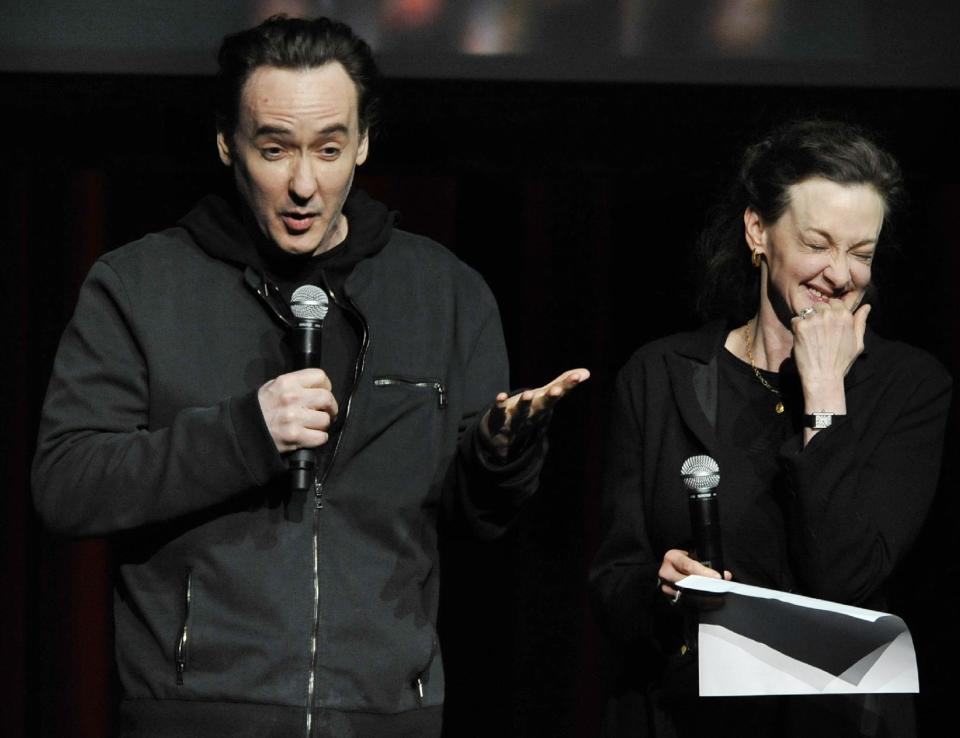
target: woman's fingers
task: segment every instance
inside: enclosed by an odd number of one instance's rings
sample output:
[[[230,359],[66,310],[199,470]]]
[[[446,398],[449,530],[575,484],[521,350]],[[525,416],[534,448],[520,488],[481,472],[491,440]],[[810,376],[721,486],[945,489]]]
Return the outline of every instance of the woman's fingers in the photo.
[[[687,576],[697,575],[715,578],[720,578],[720,573],[711,568],[706,566],[689,556],[689,552],[679,549],[671,549],[666,552],[658,573],[661,592],[674,597],[678,592],[672,585]],[[728,579],[733,578],[729,571],[725,571],[724,578]]]

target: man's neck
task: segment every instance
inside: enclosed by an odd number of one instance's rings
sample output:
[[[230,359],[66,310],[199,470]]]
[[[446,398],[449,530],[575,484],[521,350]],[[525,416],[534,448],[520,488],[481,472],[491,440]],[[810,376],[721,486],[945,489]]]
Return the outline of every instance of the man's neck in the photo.
[[[346,239],[349,232],[348,218],[341,213],[336,222],[332,224],[331,229],[324,237],[313,253],[313,256],[328,252],[342,243]]]

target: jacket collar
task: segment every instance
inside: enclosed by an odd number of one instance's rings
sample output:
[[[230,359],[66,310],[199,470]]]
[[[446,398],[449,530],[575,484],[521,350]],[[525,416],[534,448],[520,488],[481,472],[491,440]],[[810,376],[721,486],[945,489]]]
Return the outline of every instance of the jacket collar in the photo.
[[[715,455],[717,443],[716,428],[718,397],[718,356],[728,331],[725,321],[714,321],[696,331],[682,335],[675,350],[665,356],[667,370],[677,407],[683,421],[709,453]]]
[[[713,320],[695,331],[682,334],[676,350],[676,354],[703,364],[707,364],[716,357],[722,347],[730,328],[725,320]]]

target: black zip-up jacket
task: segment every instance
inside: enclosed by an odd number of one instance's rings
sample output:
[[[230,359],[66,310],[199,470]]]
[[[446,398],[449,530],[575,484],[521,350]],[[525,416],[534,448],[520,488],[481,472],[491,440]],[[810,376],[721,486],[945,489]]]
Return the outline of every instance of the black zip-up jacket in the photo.
[[[195,241],[198,230],[178,227],[146,237],[102,257],[92,268],[59,348],[43,412],[33,478],[36,508],[49,527],[69,535],[110,535],[116,544],[119,569],[115,595],[116,648],[127,733],[151,735],[203,735],[202,725],[234,735],[384,735],[411,732],[413,716],[439,712],[445,690],[435,627],[438,595],[438,525],[446,521],[488,538],[500,534],[536,485],[543,453],[540,443],[504,466],[489,459],[479,445],[476,423],[509,376],[496,302],[480,276],[435,242],[398,230],[388,230],[384,246],[354,266],[336,299],[360,318],[363,332],[352,396],[339,398],[342,425],[335,452],[315,493],[289,496],[279,455],[259,411],[257,388],[288,369],[283,327],[262,295],[271,292],[261,273]]]

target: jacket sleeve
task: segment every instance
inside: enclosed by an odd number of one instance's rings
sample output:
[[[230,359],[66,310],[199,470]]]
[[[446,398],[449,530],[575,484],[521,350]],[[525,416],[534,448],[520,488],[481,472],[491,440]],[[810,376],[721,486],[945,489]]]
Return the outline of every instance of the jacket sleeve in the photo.
[[[448,480],[447,507],[448,516],[461,520],[474,535],[482,539],[493,539],[505,533],[515,519],[523,503],[536,491],[547,448],[545,432],[536,434],[524,449],[520,449],[505,460],[501,460],[486,449],[480,436],[479,424],[498,393],[509,388],[509,367],[498,309],[494,303],[480,329],[478,337],[468,357],[465,374],[465,397],[464,410],[459,425],[459,442]]]
[[[853,406],[847,416],[816,435],[802,451],[798,439],[781,449],[780,460],[787,482],[788,536],[792,565],[807,595],[851,604],[864,603],[880,588],[916,539],[931,504],[937,486],[946,421],[950,405],[951,380],[942,367],[925,354],[913,354],[923,361],[903,362],[893,370],[892,376],[871,400],[872,412]]]
[[[645,476],[651,471],[644,469],[644,432],[640,419],[642,377],[628,364],[618,375],[612,400],[610,404],[604,475],[601,526],[601,544],[590,571],[590,588],[595,611],[603,629],[619,643],[632,644],[653,635],[653,611],[657,593],[657,575],[659,560],[652,552],[652,547],[647,533],[643,489]]]
[[[149,415],[150,386],[148,372],[130,299],[117,273],[103,260],[94,265],[82,288],[74,315],[60,342],[42,412],[32,479],[35,505],[43,521],[55,531],[72,535],[101,535],[164,521],[214,506],[266,482],[283,468],[263,422],[255,391],[206,407],[187,408],[177,413],[167,427],[152,428]]]

